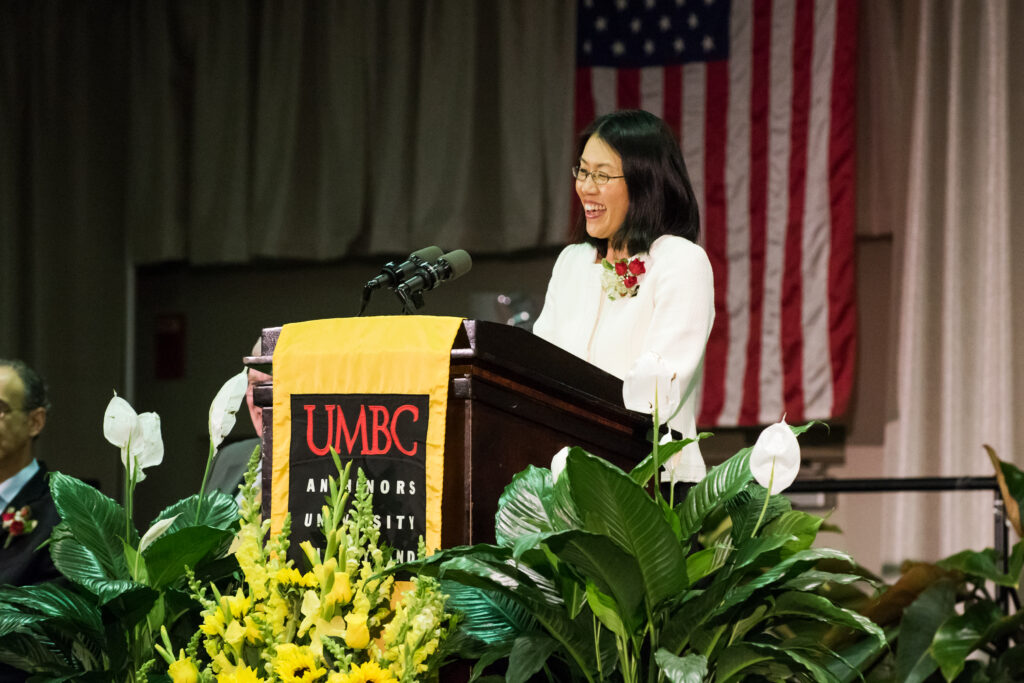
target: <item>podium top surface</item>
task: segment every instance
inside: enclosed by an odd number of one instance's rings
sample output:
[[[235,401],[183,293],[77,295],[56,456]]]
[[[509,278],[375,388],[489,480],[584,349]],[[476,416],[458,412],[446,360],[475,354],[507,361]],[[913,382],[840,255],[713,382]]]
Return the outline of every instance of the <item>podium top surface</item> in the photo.
[[[518,383],[542,392],[585,404],[623,422],[649,426],[649,416],[624,409],[622,402],[622,381],[580,358],[523,329],[493,322],[465,319],[456,335],[451,352],[451,373],[453,377],[463,374],[474,375],[485,373],[513,379]],[[263,328],[261,340],[263,355],[245,358],[245,365],[271,372],[273,351],[281,332],[281,327]]]

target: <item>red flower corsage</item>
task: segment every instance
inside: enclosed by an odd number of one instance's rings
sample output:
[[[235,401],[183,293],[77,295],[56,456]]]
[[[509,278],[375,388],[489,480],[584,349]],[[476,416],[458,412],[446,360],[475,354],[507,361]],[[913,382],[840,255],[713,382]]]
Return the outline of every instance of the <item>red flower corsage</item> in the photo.
[[[613,264],[606,259],[602,259],[603,268],[601,281],[603,290],[610,300],[621,298],[636,296],[639,288],[639,277],[646,272],[645,264],[638,256],[631,259],[620,259]]]
[[[35,529],[38,524],[37,520],[31,518],[31,511],[28,506],[24,506],[16,511],[14,507],[8,507],[6,511],[2,514],[2,528],[7,534],[3,547],[7,548],[15,537],[30,533]]]

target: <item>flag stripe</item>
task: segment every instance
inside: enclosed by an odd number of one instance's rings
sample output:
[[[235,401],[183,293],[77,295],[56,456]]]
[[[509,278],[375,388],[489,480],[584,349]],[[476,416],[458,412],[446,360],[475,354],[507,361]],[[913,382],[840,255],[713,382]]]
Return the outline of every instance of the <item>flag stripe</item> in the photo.
[[[802,312],[805,414],[828,414],[832,407],[832,383],[831,350],[829,335],[829,260],[831,256],[830,201],[829,184],[821,182],[808,182],[805,198],[802,255],[802,276],[804,299]],[[834,3],[818,0],[813,9],[814,28],[813,37],[808,144],[808,177],[813,178],[828,178],[830,121],[831,115],[832,46],[834,42]]]
[[[787,225],[783,298],[784,304],[782,322],[784,381],[784,397],[786,414],[803,417],[804,411],[802,311],[803,307],[802,259],[804,206],[806,193],[809,111],[811,76],[811,58],[813,22],[813,0],[797,0],[794,31],[792,119],[791,126],[791,152],[789,166],[789,184],[790,210]]]
[[[748,337],[747,360],[739,424],[753,424],[757,422],[760,400],[760,385],[763,311],[764,301],[765,250],[767,222],[768,132],[768,95],[770,86],[771,22],[771,0],[756,0],[753,6],[753,23],[750,125],[750,192],[749,299],[750,333]]]
[[[727,299],[729,326],[727,345],[726,387],[742,387],[746,373],[748,341],[750,335],[749,296],[751,283],[749,263],[751,238],[749,204],[750,190],[751,78],[752,62],[749,57],[728,59],[730,94],[726,115],[728,134],[726,142],[726,162],[727,244],[728,274]],[[734,55],[749,56],[752,51],[752,3],[744,2],[733,5],[730,23],[730,44]],[[721,412],[716,422],[734,424],[738,421],[742,400],[742,391],[727,390]]]
[[[851,2],[838,4],[835,14],[835,44],[831,93],[832,105],[829,164],[832,241],[829,274],[829,306],[831,338],[830,345],[833,376],[833,403],[829,415],[844,415],[851,394],[854,376],[854,364],[849,360],[855,357],[856,331],[855,289],[854,252],[855,214],[855,85],[857,6]]]
[[[682,101],[683,94],[682,67],[678,65],[670,65],[663,68],[663,86],[664,94],[662,112],[662,117],[681,143],[682,137]]]
[[[705,360],[705,384],[702,409],[699,420],[701,424],[716,424],[724,404],[725,397],[728,344],[731,322],[728,317],[727,296],[729,279],[726,234],[727,224],[725,188],[725,150],[727,138],[726,118],[719,113],[727,110],[729,94],[729,77],[728,64],[721,62],[710,62],[706,67],[705,102],[716,102],[721,109],[705,108],[704,133],[704,168],[705,246],[712,268],[715,281],[715,305],[716,321],[707,345]]]
[[[618,71],[616,109],[633,109],[640,108],[641,104],[640,69],[620,69]]]
[[[651,112],[664,112],[665,99],[664,84],[665,80],[664,67],[649,67],[641,69],[641,103],[639,108]]]
[[[575,86],[576,95],[575,100],[575,130],[578,135],[596,117],[595,110],[596,99],[593,86],[593,76],[590,68],[581,68],[576,71]]]
[[[787,219],[789,212],[788,160],[790,156],[790,132],[792,117],[792,41],[795,8],[792,2],[773,4],[771,27],[771,85],[769,97],[770,118],[769,135],[768,222],[762,336],[762,364],[760,376],[760,390],[759,423],[776,422],[785,411],[783,396],[784,371],[782,349],[783,276],[785,263],[785,246]]]

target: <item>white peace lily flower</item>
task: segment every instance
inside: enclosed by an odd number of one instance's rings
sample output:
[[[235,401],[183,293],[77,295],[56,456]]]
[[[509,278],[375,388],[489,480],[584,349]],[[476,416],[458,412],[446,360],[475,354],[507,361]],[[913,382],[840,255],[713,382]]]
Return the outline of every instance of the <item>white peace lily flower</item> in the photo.
[[[136,471],[136,481],[141,483],[145,478],[144,469],[161,463],[164,453],[159,416],[154,412],[147,412],[137,416],[136,424],[132,431],[130,443],[127,449],[122,447],[121,453],[122,461],[127,471]],[[129,470],[128,457],[133,465]]]
[[[795,479],[799,471],[801,458],[799,444],[789,425],[784,420],[763,429],[753,448],[750,460],[750,469],[757,482],[765,488],[770,488],[770,494],[775,495],[789,487]]]
[[[236,415],[247,389],[247,370],[244,370],[232,377],[221,387],[210,406],[208,427],[210,439],[214,449],[218,448],[221,443],[233,428],[236,420]]]
[[[550,468],[552,476],[552,482],[557,481],[564,470],[566,466],[566,462],[569,451],[569,447],[564,447],[556,453],[551,462]]]
[[[115,394],[108,405],[104,415],[104,436],[111,444],[120,448],[122,464],[130,474],[134,470],[136,474],[136,481],[142,481],[145,477],[142,469],[159,464],[162,460],[164,451],[160,429],[160,420],[158,415],[152,412],[138,415],[128,402]]]
[[[130,404],[115,393],[105,410],[103,428],[104,436],[111,444],[123,449],[127,446],[137,422],[137,414]]]
[[[662,482],[699,482],[707,475],[707,469],[697,442],[696,441],[687,445],[679,452],[674,455],[665,462],[661,478]],[[665,434],[660,443],[668,443],[671,439],[671,434]]]
[[[657,400],[659,426],[664,423],[677,411],[681,398],[677,378],[658,353],[649,351],[640,355],[633,364],[623,383],[623,399],[625,408],[653,415],[656,396]]]
[[[139,547],[139,553],[143,552],[167,530],[180,515],[180,513],[172,517],[161,520],[153,524],[141,539]]]

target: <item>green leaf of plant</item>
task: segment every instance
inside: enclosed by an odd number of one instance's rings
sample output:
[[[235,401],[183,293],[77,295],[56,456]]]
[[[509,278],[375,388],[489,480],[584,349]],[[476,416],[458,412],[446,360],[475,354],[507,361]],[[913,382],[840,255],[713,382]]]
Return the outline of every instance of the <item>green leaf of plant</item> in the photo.
[[[44,676],[43,680],[68,680],[82,672],[69,662],[67,655],[49,639],[36,633],[14,633],[5,637],[0,643],[0,662],[22,669],[39,671]]]
[[[654,608],[664,600],[682,593],[687,587],[685,556],[678,540],[671,527],[665,520],[659,507],[646,491],[621,470],[601,459],[577,450],[571,450],[567,458],[565,474],[569,479],[573,498],[585,529],[606,536],[635,558],[639,566],[649,605]]]
[[[812,619],[833,625],[839,625],[863,631],[873,636],[881,644],[885,644],[885,635],[880,627],[862,615],[835,605],[826,597],[812,593],[789,591],[778,596],[773,607],[768,613],[772,616],[792,616]]]
[[[700,529],[706,516],[717,506],[737,495],[753,477],[750,471],[749,462],[752,448],[745,448],[718,466],[711,468],[706,477],[691,488],[684,501],[677,506],[677,513],[679,517],[682,536],[687,539]]]
[[[824,521],[821,517],[798,510],[790,510],[785,512],[766,525],[764,535],[783,535],[796,537],[796,541],[787,544],[786,549],[793,553],[811,547]]]
[[[1002,610],[992,602],[984,601],[969,605],[963,613],[953,616],[944,622],[937,630],[931,646],[931,653],[946,680],[950,681],[960,674],[967,656],[984,643],[983,637],[987,629],[1003,617]]]
[[[692,583],[696,583],[705,577],[722,567],[724,563],[714,547],[709,548],[704,548],[687,556],[687,574]]]
[[[827,665],[828,670],[841,683],[852,683],[858,680],[863,681],[863,673],[867,672],[884,654],[888,648],[888,643],[880,643],[874,638],[863,638],[834,652],[835,656]],[[887,641],[891,638],[887,632]]]
[[[755,578],[729,591],[716,611],[718,613],[743,602],[760,590],[780,581],[785,581],[805,571],[818,561],[824,559],[831,559],[842,560],[853,564],[852,558],[847,554],[837,550],[825,548],[812,548],[807,550],[800,551],[784,559]]]
[[[997,557],[994,549],[987,548],[981,551],[966,550],[939,561],[935,564],[945,569],[959,571],[974,577],[980,577],[986,580],[992,581],[998,585],[1017,588],[1019,575],[1015,576],[1003,573],[997,565]]]
[[[79,544],[89,551],[102,569],[105,577],[111,579],[126,579],[130,577],[123,553],[122,540],[126,533],[126,516],[122,507],[93,487],[77,479],[54,471],[50,476],[49,484],[56,508],[62,520],[58,526],[65,532],[60,536],[65,541]],[[126,540],[129,544],[137,546],[138,542],[137,532],[132,528],[128,532],[131,536]],[[58,564],[58,570],[65,571]]]
[[[701,432],[694,438],[688,438],[659,445],[658,458],[662,466],[671,457],[682,450],[685,446],[711,436],[711,433]],[[636,465],[629,473],[630,478],[642,486],[646,486],[654,474],[654,456],[653,452]]]
[[[955,589],[950,581],[943,580],[930,586],[910,605],[904,611],[898,639],[895,662],[898,680],[908,683],[920,683],[939,667],[930,652],[933,639],[940,626],[948,619],[954,615]]]
[[[0,589],[0,605],[5,606],[0,615],[0,636],[9,632],[4,620],[18,616],[37,615],[41,618],[55,623],[57,628],[73,633],[82,633],[88,637],[103,639],[104,631],[101,615],[94,602],[80,595],[70,588],[56,583],[42,584],[22,587],[6,586]]]
[[[548,636],[540,634],[528,634],[515,639],[509,658],[509,663],[505,678],[506,683],[524,683],[540,670],[554,651],[558,650],[558,642]]]
[[[185,528],[196,526],[206,526],[218,529],[233,529],[237,525],[239,513],[237,503],[234,498],[218,490],[208,491],[204,497],[198,519],[196,519],[196,508],[199,498],[199,494],[194,494],[171,505],[159,513],[150,526],[160,521],[178,515],[177,519],[172,523],[164,533],[168,535]]]
[[[742,680],[749,673],[760,665],[772,660],[773,656],[763,652],[747,644],[740,644],[725,648],[719,655],[716,662],[715,683],[729,683]]]
[[[129,629],[144,620],[148,613],[160,596],[158,592],[147,586],[135,583],[129,590],[123,590],[105,604],[117,618],[122,628]]]
[[[801,591],[810,591],[815,590],[826,584],[848,585],[859,582],[865,582],[871,585],[875,585],[871,579],[857,574],[838,573],[815,570],[809,570],[783,583],[783,588]]]
[[[662,647],[655,653],[655,660],[665,677],[672,683],[702,683],[708,672],[708,666],[706,658],[698,654],[691,654],[681,657],[675,655]]]
[[[759,604],[754,609],[752,613],[747,616],[734,621],[731,625],[731,634],[729,640],[729,645],[741,641],[743,638],[754,626],[763,621],[768,613],[768,605],[764,604]]]
[[[623,639],[629,638],[629,634],[618,613],[617,606],[613,598],[599,590],[593,582],[588,582],[586,588],[586,598],[591,610],[602,624],[614,634]]]
[[[528,545],[534,545],[539,535],[574,528],[573,511],[559,501],[569,500],[565,492],[560,496],[556,493],[549,470],[528,465],[525,470],[515,475],[500,497],[495,522],[495,537],[499,545],[515,546],[518,539],[525,538]]]
[[[613,596],[621,611],[621,618],[630,632],[638,627],[643,616],[643,585],[635,579],[641,573],[635,559],[622,550],[607,537],[582,531],[568,531],[549,537],[545,542],[559,560],[569,565],[581,576],[594,582],[602,592]]]
[[[1010,648],[1001,654],[995,662],[993,674],[993,681],[1011,681],[1013,675],[1017,675],[1024,670],[1024,643],[1020,643]],[[1002,679],[998,676],[1002,674]]]
[[[755,538],[746,537],[745,539],[740,540],[739,547],[735,549],[731,555],[733,569],[737,571],[752,565],[761,555],[780,549],[796,537],[785,535],[762,535]],[[778,558],[777,553],[771,557]]]
[[[716,681],[735,681],[746,680],[749,675],[759,674],[771,680],[794,680],[797,674],[807,671],[815,681],[832,683],[833,679],[824,666],[801,653],[768,643],[747,643],[726,648],[719,657]]]
[[[516,567],[506,563],[498,564],[483,556],[483,551],[471,556],[466,554],[442,561],[439,576],[467,585],[498,592],[507,598],[522,605],[548,634],[559,642],[566,655],[591,677],[594,673],[594,644],[591,629],[591,614],[585,613],[575,620],[569,617],[557,589],[550,580],[545,578],[537,572],[521,565]],[[430,563],[423,563],[425,568],[430,568]],[[434,555],[443,555],[446,551]]]
[[[100,604],[104,604],[123,592],[132,589],[137,584],[129,578],[110,578],[97,556],[85,546],[69,536],[63,536],[50,546],[51,557],[55,565],[65,577],[96,595]],[[123,574],[128,575],[127,565]]]
[[[793,647],[788,641],[778,646],[767,644],[758,645],[762,648],[776,650],[780,655],[790,659],[808,672],[816,683],[835,683],[835,679],[825,665],[826,661],[831,658],[824,654],[828,651],[823,649],[816,651]]]
[[[778,495],[769,497],[767,509],[764,508],[765,498],[768,494],[767,490],[757,485],[752,486],[748,485],[741,496],[737,496],[726,503],[732,523],[731,534],[734,543],[738,545],[751,537],[757,523],[761,520],[762,525],[768,524],[785,512],[791,511],[791,504],[784,496]],[[764,509],[764,518],[760,518]]]
[[[441,583],[443,592],[449,596],[447,608],[456,610],[464,616],[459,628],[472,637],[491,645],[502,643],[511,643],[522,634],[535,630],[537,626],[528,609],[521,603],[513,600],[503,594],[474,587],[467,586],[457,582],[446,580]]]
[[[161,536],[144,552],[144,556],[149,576],[149,585],[155,588],[161,588],[172,584],[184,578],[186,567],[192,568],[207,561],[217,559],[225,553],[234,537],[233,531],[205,526],[193,526],[179,529]]]

